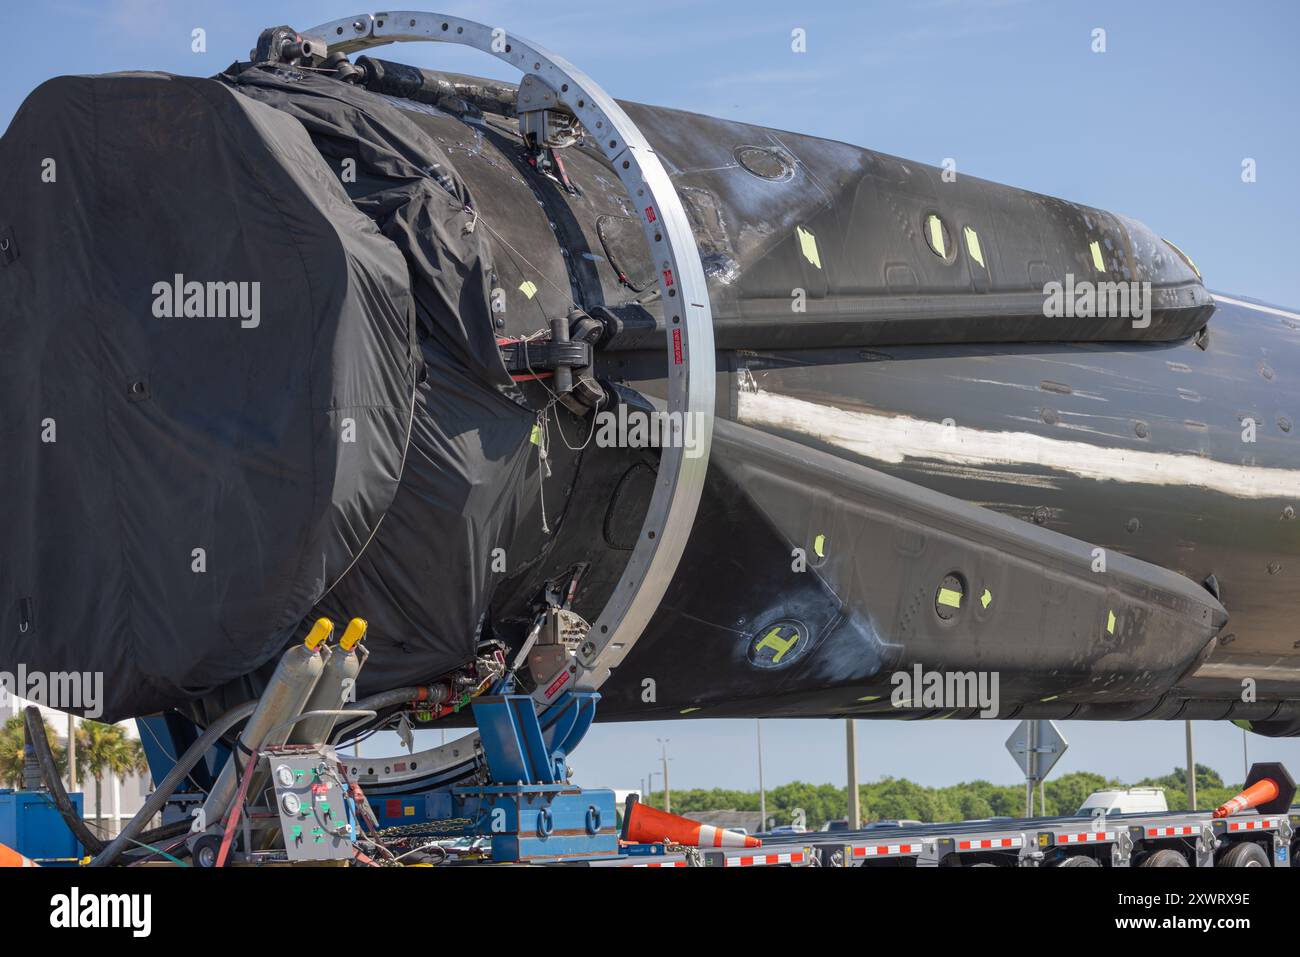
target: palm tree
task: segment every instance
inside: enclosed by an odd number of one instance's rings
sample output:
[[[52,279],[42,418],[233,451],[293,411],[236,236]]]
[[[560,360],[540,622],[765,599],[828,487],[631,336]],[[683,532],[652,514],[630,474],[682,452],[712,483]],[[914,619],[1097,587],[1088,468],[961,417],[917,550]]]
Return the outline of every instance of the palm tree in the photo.
[[[139,741],[128,737],[122,725],[111,725],[83,718],[77,733],[80,770],[94,779],[96,785],[95,806],[96,824],[102,829],[102,806],[103,780],[106,773],[113,773],[119,778],[136,771],[143,773],[147,768],[143,749]]]
[[[23,715],[19,714],[8,719],[0,727],[0,785],[21,789],[23,785],[23,778],[25,739],[25,727]],[[57,766],[62,774],[66,768],[66,750],[56,743],[52,743],[51,748]],[[56,741],[54,732],[49,722],[44,721],[47,736],[52,742]]]

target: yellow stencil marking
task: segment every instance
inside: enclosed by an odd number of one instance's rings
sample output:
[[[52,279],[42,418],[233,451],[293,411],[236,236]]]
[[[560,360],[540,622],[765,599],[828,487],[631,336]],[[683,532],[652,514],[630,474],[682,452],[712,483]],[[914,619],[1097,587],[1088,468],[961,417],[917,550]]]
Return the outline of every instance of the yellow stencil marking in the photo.
[[[772,628],[759,642],[755,649],[771,648],[777,651],[772,660],[773,664],[779,664],[784,654],[791,650],[801,637],[797,631],[789,640],[780,638],[781,625]]]
[[[960,608],[962,596],[960,592],[951,589],[941,588],[937,599],[939,604],[955,608]]]
[[[825,558],[825,534],[820,534],[816,536],[814,543],[814,551],[818,558]]]
[[[1116,617],[1113,612],[1113,610],[1108,610],[1107,631],[1108,634],[1113,635],[1116,623]]]
[[[981,597],[981,603],[983,608],[987,609],[992,601],[992,597],[991,592],[987,589],[985,589]]]
[[[531,281],[525,280],[518,288],[530,301],[536,294],[539,288]]]

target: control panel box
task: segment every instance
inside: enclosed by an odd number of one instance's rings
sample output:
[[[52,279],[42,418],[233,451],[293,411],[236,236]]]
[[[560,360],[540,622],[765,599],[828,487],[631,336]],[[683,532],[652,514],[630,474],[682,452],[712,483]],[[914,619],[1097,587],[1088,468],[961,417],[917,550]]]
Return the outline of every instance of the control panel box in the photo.
[[[353,857],[357,826],[346,802],[348,790],[336,757],[326,749],[299,748],[270,751],[261,756],[274,790],[274,800],[281,826],[284,848],[290,861],[322,861],[348,859]]]

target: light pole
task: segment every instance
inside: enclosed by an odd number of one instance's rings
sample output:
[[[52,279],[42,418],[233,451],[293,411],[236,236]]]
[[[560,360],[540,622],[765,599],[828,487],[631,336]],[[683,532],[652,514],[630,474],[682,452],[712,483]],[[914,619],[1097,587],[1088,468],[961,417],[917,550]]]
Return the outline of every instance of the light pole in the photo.
[[[1187,779],[1187,791],[1190,811],[1197,811],[1197,798],[1192,725],[1191,720],[1185,720]]]
[[[856,736],[854,718],[846,718],[845,728],[846,732],[847,782],[848,792],[848,815],[851,829],[855,831],[859,830],[861,826],[861,813],[856,756]]]
[[[662,771],[665,797],[664,802],[664,808],[665,812],[671,813],[671,799],[669,781],[667,747],[670,739],[657,739],[661,746]]]
[[[77,788],[77,763],[75,718],[70,712],[67,716],[67,745],[66,749],[68,768],[69,790],[74,792]]]
[[[756,719],[756,733],[758,781],[760,796],[760,819],[759,828],[760,832],[766,830],[766,819],[765,790],[763,774],[761,719]]]

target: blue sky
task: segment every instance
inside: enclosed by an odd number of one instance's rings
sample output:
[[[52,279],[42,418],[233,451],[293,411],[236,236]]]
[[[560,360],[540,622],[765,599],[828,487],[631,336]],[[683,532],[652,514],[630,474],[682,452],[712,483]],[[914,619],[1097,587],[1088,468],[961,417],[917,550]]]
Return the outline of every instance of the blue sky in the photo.
[[[616,96],[842,140],[933,164],[954,157],[958,171],[1094,205],[1138,218],[1189,253],[1212,288],[1300,308],[1295,229],[1300,219],[1300,56],[1300,5],[1293,1],[1220,3],[1017,0],[917,0],[912,3],[660,0],[646,6],[580,0],[559,3],[447,2],[440,9],[517,32],[569,58]],[[0,68],[0,125],[6,125],[28,90],[52,75],[148,68],[207,76],[248,52],[262,27],[284,23],[300,28],[363,11],[357,0],[176,0],[48,0],[36,9],[10,1],[0,11],[0,27],[13,41]],[[657,737],[670,737],[674,785],[748,787],[755,783],[754,722],[700,721],[598,727],[575,758],[580,783],[631,787],[657,765]],[[1001,746],[1012,728],[1002,722],[860,723],[860,768],[864,780],[893,773],[936,785],[977,777],[1014,782],[1017,770]],[[1066,725],[1072,746],[1059,771],[1086,769],[1128,778],[1166,771],[1183,760],[1182,724]],[[766,781],[843,780],[843,722],[764,721]],[[409,45],[380,54],[415,64],[513,79],[508,70],[482,54],[430,45]],[[1199,758],[1234,780],[1241,777],[1242,733],[1231,726],[1197,725]],[[1300,742],[1249,737],[1250,757],[1300,762]],[[191,52],[191,30],[205,29],[208,53]],[[791,52],[791,30],[806,30],[807,53]],[[1092,32],[1106,30],[1106,53],[1092,53]],[[1242,161],[1255,160],[1256,182],[1242,182]]]

